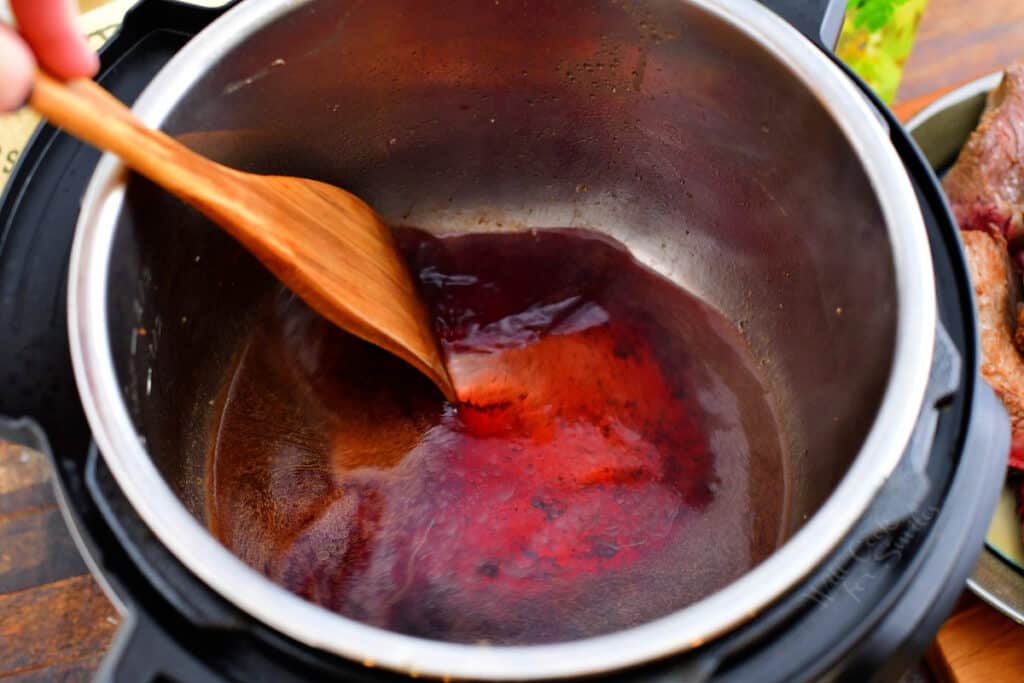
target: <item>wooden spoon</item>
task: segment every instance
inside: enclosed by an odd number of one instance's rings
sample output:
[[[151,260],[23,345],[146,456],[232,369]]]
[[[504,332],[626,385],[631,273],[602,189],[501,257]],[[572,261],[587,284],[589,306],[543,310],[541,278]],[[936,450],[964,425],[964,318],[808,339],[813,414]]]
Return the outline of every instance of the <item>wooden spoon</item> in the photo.
[[[126,165],[188,203],[233,236],[287,286],[320,314],[341,328],[399,356],[425,374],[449,400],[456,401],[456,394],[441,357],[438,344],[408,269],[398,253],[391,234],[372,209],[354,195],[324,183],[295,177],[257,175],[231,169],[198,155],[165,134],[145,127],[124,105],[95,82],[85,79],[62,83],[40,71],[28,104],[52,123],[96,147],[118,155]]]

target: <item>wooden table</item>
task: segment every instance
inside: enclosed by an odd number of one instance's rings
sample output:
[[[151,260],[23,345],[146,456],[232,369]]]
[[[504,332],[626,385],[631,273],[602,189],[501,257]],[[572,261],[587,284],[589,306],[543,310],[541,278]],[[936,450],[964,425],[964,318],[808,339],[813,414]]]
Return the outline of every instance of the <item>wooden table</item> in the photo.
[[[85,569],[63,525],[48,482],[50,475],[46,461],[38,454],[0,442],[0,683],[87,681],[108,646],[120,619]],[[930,0],[920,28],[917,45],[910,59],[895,109],[904,118],[921,108],[934,94],[995,70],[1015,59],[1024,58],[1024,0]],[[1024,631],[975,600],[968,600],[947,624],[939,638],[958,645],[932,657],[944,667],[952,663],[962,675],[959,679],[991,682],[1024,680],[1024,647],[1009,649],[1010,655],[978,670],[976,653],[999,643],[1015,643]]]
[[[904,76],[893,108],[904,121],[938,95],[982,75],[988,74],[1024,57],[1024,0],[929,0],[919,29],[915,46],[907,63]]]
[[[56,503],[50,481],[51,473],[48,460],[38,453],[0,441],[0,683],[17,683],[64,681],[88,681],[109,644],[120,618],[87,571],[65,527]]]

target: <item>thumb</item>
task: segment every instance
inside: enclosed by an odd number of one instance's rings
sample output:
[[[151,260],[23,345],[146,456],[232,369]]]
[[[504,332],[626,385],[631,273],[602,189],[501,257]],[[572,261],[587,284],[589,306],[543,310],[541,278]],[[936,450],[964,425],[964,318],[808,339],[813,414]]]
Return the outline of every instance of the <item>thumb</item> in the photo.
[[[29,94],[35,70],[35,64],[31,53],[20,37],[4,25],[0,24],[0,112],[13,110],[24,104]]]

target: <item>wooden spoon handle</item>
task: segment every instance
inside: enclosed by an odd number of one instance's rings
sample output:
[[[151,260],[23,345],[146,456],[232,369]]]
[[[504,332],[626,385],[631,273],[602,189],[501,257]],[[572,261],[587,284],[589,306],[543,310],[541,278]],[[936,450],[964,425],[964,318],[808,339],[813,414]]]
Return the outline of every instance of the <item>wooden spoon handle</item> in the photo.
[[[196,200],[206,182],[233,172],[193,152],[163,133],[146,127],[126,106],[92,80],[84,79],[62,82],[41,71],[36,74],[33,92],[29,101],[30,106],[54,124],[98,148],[118,155],[130,168],[187,200]]]

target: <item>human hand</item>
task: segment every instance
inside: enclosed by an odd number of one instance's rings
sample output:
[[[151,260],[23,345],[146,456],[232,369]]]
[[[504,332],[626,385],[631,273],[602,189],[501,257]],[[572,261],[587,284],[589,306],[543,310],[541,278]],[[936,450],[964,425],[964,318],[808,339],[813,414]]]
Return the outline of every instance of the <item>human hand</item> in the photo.
[[[19,28],[19,33],[0,23],[0,112],[12,110],[24,104],[31,90],[37,63],[58,78],[65,79],[94,76],[99,66],[98,57],[74,26],[75,11],[72,0],[9,0]]]

